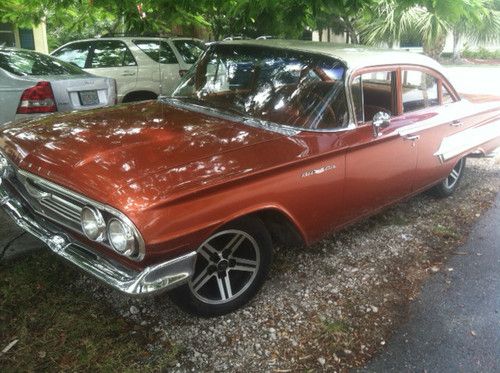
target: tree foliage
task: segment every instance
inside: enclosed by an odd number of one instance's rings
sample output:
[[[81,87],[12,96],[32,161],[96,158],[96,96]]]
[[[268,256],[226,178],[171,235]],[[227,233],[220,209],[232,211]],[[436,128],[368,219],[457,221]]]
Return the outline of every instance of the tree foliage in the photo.
[[[463,35],[467,35],[469,39],[477,42],[495,40],[500,39],[500,23],[499,12],[494,8],[500,4],[500,0],[383,0],[378,0],[377,5],[370,11],[365,11],[364,15],[359,23],[360,30],[364,41],[369,44],[376,44],[385,42],[391,46],[404,35],[410,33],[418,33],[423,42],[424,52],[434,58],[438,58],[444,49],[447,35],[452,31],[456,38]]]
[[[51,48],[73,39],[102,35],[107,33],[166,34],[179,30],[180,25],[185,31],[200,26],[209,30],[211,38],[217,40],[230,35],[244,35],[250,37],[265,35],[298,39],[306,28],[310,30],[327,29],[346,36],[346,42],[395,45],[403,36],[416,35],[423,40],[425,53],[435,57],[441,53],[448,33],[452,31],[457,41],[464,36],[475,41],[486,41],[500,38],[500,0],[34,0],[0,0],[0,22],[7,22],[22,26],[36,24],[45,18],[49,29],[49,44]],[[142,7],[143,17],[137,7],[139,3]]]

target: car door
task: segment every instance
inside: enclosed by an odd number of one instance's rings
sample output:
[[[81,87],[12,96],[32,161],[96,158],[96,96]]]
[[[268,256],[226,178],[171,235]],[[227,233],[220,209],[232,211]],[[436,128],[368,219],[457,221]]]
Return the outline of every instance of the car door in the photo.
[[[92,42],[92,46],[85,70],[93,74],[100,76],[114,78],[117,85],[117,95],[118,102],[122,102],[123,98],[127,93],[135,90],[137,83],[138,66],[132,54],[124,42],[117,40],[98,40]]]
[[[180,66],[177,58],[171,46],[166,40],[150,39],[136,39],[132,42],[140,49],[139,53],[146,54],[148,63],[142,64],[140,70],[140,75],[149,81],[155,87],[155,91],[162,95],[171,95],[180,81],[181,77],[179,73]]]
[[[415,143],[412,139],[401,136],[398,132],[404,125],[401,121],[400,114],[400,101],[398,95],[399,74],[397,68],[380,68],[378,69],[365,69],[355,74],[351,84],[351,90],[353,102],[355,108],[356,126],[353,130],[346,132],[343,139],[344,143],[347,148],[346,159],[346,171],[344,221],[347,222],[368,214],[411,193],[417,156]],[[381,112],[389,114],[390,118],[376,134],[372,125],[372,119],[374,115]]]
[[[402,135],[417,137],[416,146],[418,155],[414,183],[414,191],[423,190],[448,176],[459,158],[443,159],[439,153],[444,139],[474,124],[463,116],[464,111],[458,107],[457,97],[444,78],[436,72],[424,67],[408,66],[401,69],[402,82],[402,120],[405,124],[405,128],[401,131]]]

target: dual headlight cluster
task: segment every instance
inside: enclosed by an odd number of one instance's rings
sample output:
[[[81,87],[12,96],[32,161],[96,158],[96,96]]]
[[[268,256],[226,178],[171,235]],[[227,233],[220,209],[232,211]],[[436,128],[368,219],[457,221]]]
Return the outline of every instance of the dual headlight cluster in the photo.
[[[115,217],[110,218],[106,221],[102,213],[98,209],[88,206],[84,206],[81,212],[81,225],[83,233],[91,240],[101,242],[107,241],[112,248],[120,254],[125,256],[132,257],[136,256],[138,252],[138,244],[135,237],[134,228],[127,223]]]
[[[0,178],[4,178],[7,177],[8,172],[10,168],[9,162],[5,156],[0,152]]]

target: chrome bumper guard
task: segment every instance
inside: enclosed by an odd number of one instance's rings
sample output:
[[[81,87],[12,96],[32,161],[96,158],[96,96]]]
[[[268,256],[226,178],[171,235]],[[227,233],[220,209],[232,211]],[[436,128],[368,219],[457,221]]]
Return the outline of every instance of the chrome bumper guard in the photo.
[[[113,260],[87,249],[80,243],[73,238],[62,232],[47,220],[36,215],[27,204],[12,196],[4,186],[0,177],[0,205],[15,222],[20,227],[45,243],[52,251],[75,265],[87,273],[92,275],[106,284],[120,291],[130,295],[145,295],[168,290],[184,283],[193,275],[196,256],[194,251],[180,257],[155,265],[147,267],[140,272],[132,270]]]

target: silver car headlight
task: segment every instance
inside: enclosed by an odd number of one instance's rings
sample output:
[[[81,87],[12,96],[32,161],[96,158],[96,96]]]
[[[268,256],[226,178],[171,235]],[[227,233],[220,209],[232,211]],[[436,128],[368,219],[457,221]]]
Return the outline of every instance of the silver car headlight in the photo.
[[[90,239],[96,241],[101,241],[105,238],[106,234],[106,224],[104,219],[100,211],[96,209],[91,207],[85,206],[81,212],[81,227],[84,234]]]
[[[134,234],[132,230],[129,225],[116,218],[113,218],[108,222],[107,231],[108,240],[113,249],[123,255],[130,256],[135,255],[136,248],[136,244]]]
[[[3,178],[7,176],[8,171],[10,167],[9,163],[6,157],[1,153],[0,154],[0,178]]]

